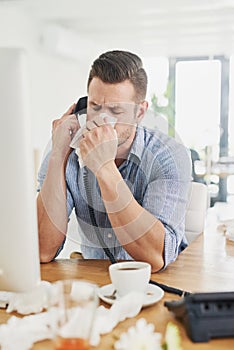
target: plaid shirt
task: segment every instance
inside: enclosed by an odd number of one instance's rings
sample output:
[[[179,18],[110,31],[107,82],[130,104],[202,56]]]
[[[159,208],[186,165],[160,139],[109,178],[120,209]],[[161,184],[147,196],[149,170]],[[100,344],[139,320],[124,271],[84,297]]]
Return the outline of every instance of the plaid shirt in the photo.
[[[189,151],[182,145],[158,130],[151,130],[138,126],[135,138],[127,159],[123,162],[119,168],[122,177],[128,186],[137,202],[148,211],[161,221],[165,229],[165,238],[164,255],[165,267],[171,262],[175,260],[177,256],[187,245],[186,239],[184,233],[184,225],[188,191],[191,180],[191,163]],[[74,208],[80,228],[77,238],[81,245],[81,250],[84,258],[93,259],[103,259],[107,258],[97,238],[94,227],[92,226],[87,202],[86,191],[84,184],[84,176],[85,168],[80,168],[76,153],[73,151],[70,155],[67,163],[66,172],[67,198],[67,211],[69,216]],[[116,259],[122,259],[127,260],[132,258],[120,244],[111,225],[100,194],[100,189],[96,179],[92,172],[87,170],[89,185],[89,190],[92,196],[93,207],[97,225],[104,241]],[[45,178],[50,154],[48,153],[41,166],[38,176],[39,186],[38,190],[39,192]],[[57,254],[62,250],[62,244]]]

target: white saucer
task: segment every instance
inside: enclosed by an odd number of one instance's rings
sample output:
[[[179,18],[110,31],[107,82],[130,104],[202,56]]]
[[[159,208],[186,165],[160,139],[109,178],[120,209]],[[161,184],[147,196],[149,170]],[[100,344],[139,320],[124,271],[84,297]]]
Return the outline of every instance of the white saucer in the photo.
[[[164,291],[159,287],[155,285],[151,284],[148,284],[147,290],[145,294],[145,298],[143,302],[143,307],[149,306],[157,302],[162,299],[164,295]],[[114,288],[113,284],[109,284],[103,286],[99,288],[98,293],[99,298],[105,302],[109,304],[112,304],[117,300],[121,298],[116,293],[116,298],[115,300],[105,297],[106,295],[110,295],[114,292]]]

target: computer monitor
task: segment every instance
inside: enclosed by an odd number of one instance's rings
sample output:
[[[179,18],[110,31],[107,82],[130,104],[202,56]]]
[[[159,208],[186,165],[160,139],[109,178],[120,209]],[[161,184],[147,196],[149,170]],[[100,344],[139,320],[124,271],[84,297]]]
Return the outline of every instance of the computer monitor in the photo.
[[[27,69],[27,59],[26,54],[23,49],[7,48],[0,48],[0,162],[1,166],[0,171],[0,291],[28,291],[34,288],[40,281],[40,269],[37,228],[36,211],[36,192],[34,189],[33,153],[31,143],[31,133],[29,107],[29,91]]]

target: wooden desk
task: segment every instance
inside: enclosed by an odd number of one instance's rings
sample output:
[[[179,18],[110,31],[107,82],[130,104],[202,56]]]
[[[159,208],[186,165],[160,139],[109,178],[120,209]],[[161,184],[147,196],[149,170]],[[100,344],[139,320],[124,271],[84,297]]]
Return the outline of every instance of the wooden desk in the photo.
[[[185,251],[181,253],[176,262],[172,263],[165,271],[152,275],[152,279],[179,288],[194,292],[223,291],[234,291],[234,242],[227,241],[223,235],[214,233],[206,236],[200,235]],[[108,350],[113,349],[113,344],[117,336],[126,330],[129,326],[134,325],[137,319],[143,317],[149,322],[155,324],[156,330],[164,334],[168,321],[172,321],[179,326],[182,339],[182,346],[184,350],[191,350],[195,349],[204,350],[219,350],[234,349],[234,338],[218,339],[214,339],[207,343],[192,343],[187,336],[184,328],[163,305],[165,300],[179,299],[179,297],[166,293],[164,298],[156,304],[142,310],[136,318],[128,319],[118,324],[111,334],[102,336],[100,345],[93,349]],[[110,283],[108,272],[109,261],[99,260],[83,260],[71,259],[69,260],[58,260],[48,264],[41,265],[41,271],[42,279],[53,282],[59,279],[75,278],[86,279],[94,282],[101,286]],[[34,345],[33,350],[47,350],[52,349],[52,345],[50,341],[44,341]],[[5,322],[10,316],[6,314],[4,310],[0,310],[0,323]]]

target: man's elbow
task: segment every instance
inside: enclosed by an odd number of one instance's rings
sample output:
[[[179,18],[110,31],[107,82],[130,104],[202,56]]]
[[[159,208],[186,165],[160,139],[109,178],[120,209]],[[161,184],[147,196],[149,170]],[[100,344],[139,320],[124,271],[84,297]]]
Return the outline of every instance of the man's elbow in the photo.
[[[155,253],[155,250],[148,262],[150,263],[151,267],[151,272],[154,273],[158,272],[159,271],[163,268],[165,264],[163,254],[159,253],[160,252]]]
[[[48,263],[54,260],[55,256],[55,254],[48,253],[40,251],[40,256],[39,254],[40,259],[40,263]]]
[[[158,272],[159,271],[164,267],[164,261],[161,257],[161,260],[160,258],[158,259],[154,259],[154,261],[150,262],[151,266],[151,272],[154,273]]]

